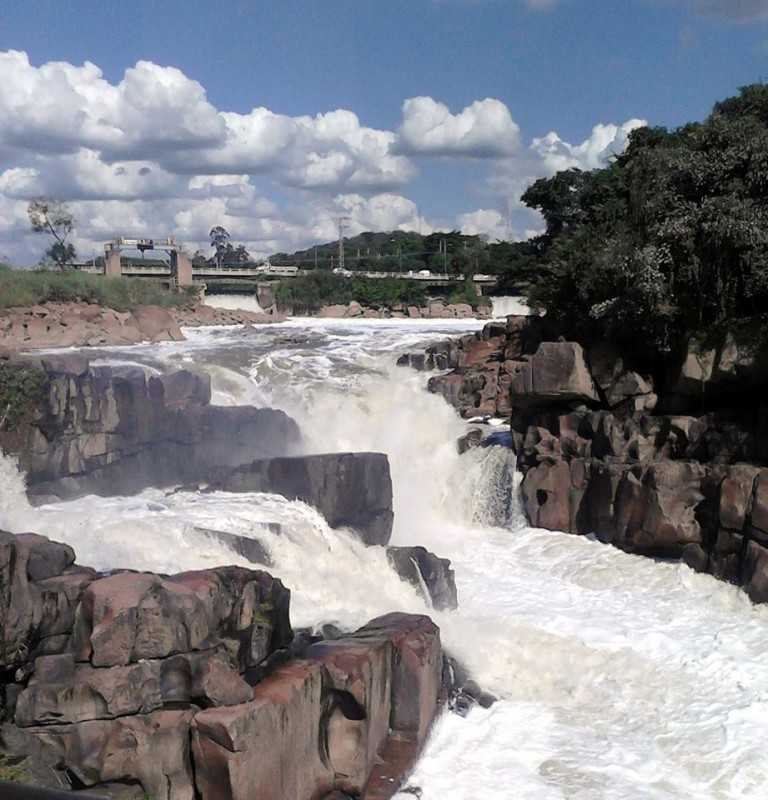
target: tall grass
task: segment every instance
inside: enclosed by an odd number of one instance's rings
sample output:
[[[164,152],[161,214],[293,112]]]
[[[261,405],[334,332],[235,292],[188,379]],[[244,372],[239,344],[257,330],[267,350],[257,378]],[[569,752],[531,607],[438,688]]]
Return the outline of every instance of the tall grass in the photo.
[[[0,310],[15,307],[26,307],[46,302],[80,302],[93,303],[120,311],[129,311],[141,305],[153,304],[168,308],[189,305],[197,296],[197,287],[186,287],[172,291],[151,280],[120,277],[106,277],[69,270],[63,271],[43,270],[25,271],[2,268],[0,272]]]

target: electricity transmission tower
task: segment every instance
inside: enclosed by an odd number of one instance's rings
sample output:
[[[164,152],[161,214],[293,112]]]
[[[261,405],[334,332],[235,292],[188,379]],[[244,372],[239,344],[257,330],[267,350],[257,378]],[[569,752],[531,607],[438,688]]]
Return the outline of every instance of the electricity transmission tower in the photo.
[[[339,270],[343,270],[345,266],[344,246],[343,239],[343,231],[347,224],[352,218],[348,216],[342,216],[338,218],[339,239],[338,244],[338,266]]]

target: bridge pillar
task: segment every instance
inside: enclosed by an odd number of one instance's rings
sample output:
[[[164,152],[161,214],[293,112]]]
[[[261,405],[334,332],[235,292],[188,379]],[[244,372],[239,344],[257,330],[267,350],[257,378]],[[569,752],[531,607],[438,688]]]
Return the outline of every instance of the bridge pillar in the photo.
[[[119,249],[107,249],[105,257],[105,277],[119,277],[122,275],[121,256]]]
[[[187,286],[193,284],[192,263],[185,253],[177,251],[171,251],[170,255],[171,263],[171,274],[172,282],[180,286]]]
[[[279,286],[279,281],[267,282],[258,282],[256,285],[256,297],[258,304],[263,310],[268,311],[272,310],[275,302],[274,290]]]

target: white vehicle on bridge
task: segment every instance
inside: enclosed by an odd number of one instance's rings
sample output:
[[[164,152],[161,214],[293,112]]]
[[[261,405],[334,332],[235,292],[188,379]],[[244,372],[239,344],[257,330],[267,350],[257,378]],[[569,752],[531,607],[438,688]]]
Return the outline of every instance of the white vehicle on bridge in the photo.
[[[293,276],[299,274],[299,268],[296,266],[281,266],[273,265],[268,262],[261,265],[256,268],[256,272],[267,275],[276,275]]]

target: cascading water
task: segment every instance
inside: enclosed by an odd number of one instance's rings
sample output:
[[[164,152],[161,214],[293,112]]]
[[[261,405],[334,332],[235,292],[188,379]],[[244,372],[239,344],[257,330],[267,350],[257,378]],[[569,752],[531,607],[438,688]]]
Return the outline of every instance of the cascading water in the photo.
[[[489,709],[473,708],[465,719],[447,712],[439,721],[408,785],[420,788],[423,800],[542,798],[654,798],[763,798],[768,781],[763,745],[768,729],[768,609],[752,606],[743,592],[677,565],[631,556],[586,538],[526,528],[510,496],[507,452],[499,448],[480,449],[459,458],[454,445],[466,426],[442,399],[425,392],[426,375],[393,366],[396,354],[477,327],[475,322],[295,321],[276,327],[192,331],[187,342],[109,351],[103,358],[146,364],[154,368],[192,364],[212,372],[217,403],[251,402],[282,408],[295,417],[305,433],[308,451],[381,450],[390,456],[395,499],[394,544],[421,544],[453,562],[459,594],[460,609],[448,613],[429,612],[440,626],[445,645],[499,701]],[[82,499],[30,509],[21,482],[9,459],[0,459],[0,524],[12,530],[34,530],[75,545],[80,562],[102,567],[127,566],[169,571],[245,561],[200,531],[217,530],[259,539],[272,565],[268,569],[292,589],[292,621],[298,627],[331,621],[350,628],[389,610],[427,611],[415,592],[393,575],[380,548],[365,548],[345,532],[333,531],[313,509],[272,495],[147,491],[136,497]]]

